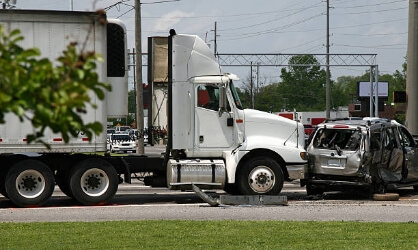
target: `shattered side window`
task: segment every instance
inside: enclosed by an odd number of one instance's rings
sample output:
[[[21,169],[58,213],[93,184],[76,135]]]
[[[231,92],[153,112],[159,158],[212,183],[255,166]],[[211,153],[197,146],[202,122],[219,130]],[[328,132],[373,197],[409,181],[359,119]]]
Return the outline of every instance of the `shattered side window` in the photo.
[[[370,140],[370,149],[374,151],[379,150],[381,147],[381,141],[380,130],[376,130],[371,133]]]
[[[393,128],[389,128],[385,130],[385,135],[383,138],[383,147],[388,150],[392,150],[394,148],[398,148],[398,145]]]
[[[403,127],[399,127],[399,134],[400,140],[403,145],[403,146],[408,147],[415,147],[416,145],[414,140],[410,133],[404,128]]]
[[[337,149],[354,151],[358,149],[360,145],[361,139],[361,133],[359,130],[345,129],[327,129],[323,128],[317,132],[313,141],[313,145],[315,148],[330,149]]]

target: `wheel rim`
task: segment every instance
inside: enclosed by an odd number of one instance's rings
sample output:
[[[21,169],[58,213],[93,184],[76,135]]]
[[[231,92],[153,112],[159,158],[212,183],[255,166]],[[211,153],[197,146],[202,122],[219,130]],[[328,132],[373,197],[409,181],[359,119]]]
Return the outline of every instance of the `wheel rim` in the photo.
[[[45,179],[43,175],[38,171],[34,170],[26,170],[22,172],[21,172],[16,179],[16,189],[20,195],[26,198],[33,198],[37,197],[42,194],[45,188]]]
[[[108,189],[109,185],[109,180],[108,176],[105,171],[102,170],[97,168],[93,168],[88,170],[82,175],[81,180],[81,187],[82,189],[87,195],[92,196],[100,196],[105,193]]]
[[[265,166],[258,166],[251,171],[248,177],[248,181],[251,188],[251,189],[257,193],[265,193],[269,191],[274,187],[275,183],[275,175],[274,173],[269,167]]]

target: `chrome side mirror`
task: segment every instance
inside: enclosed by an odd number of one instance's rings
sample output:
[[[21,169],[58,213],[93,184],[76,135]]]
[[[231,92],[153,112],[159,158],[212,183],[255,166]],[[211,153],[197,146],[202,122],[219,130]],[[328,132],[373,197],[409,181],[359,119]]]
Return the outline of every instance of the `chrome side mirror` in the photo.
[[[226,88],[225,86],[221,86],[219,89],[219,111],[218,109],[219,116],[222,116],[222,113],[225,112],[226,112],[228,103],[227,100],[226,92]]]

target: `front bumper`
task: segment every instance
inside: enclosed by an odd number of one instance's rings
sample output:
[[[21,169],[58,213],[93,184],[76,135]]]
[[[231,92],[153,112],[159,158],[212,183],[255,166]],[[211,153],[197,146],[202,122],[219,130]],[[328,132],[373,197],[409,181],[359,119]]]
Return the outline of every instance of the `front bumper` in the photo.
[[[304,163],[300,164],[292,164],[286,165],[287,170],[289,175],[289,179],[291,180],[300,179],[304,179],[305,177],[305,169],[307,169],[308,165],[307,163]]]

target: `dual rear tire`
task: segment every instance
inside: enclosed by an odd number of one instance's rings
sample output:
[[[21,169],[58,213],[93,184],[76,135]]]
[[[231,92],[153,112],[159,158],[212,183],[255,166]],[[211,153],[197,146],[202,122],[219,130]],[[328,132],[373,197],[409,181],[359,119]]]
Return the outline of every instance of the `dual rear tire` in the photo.
[[[101,159],[94,158],[81,161],[77,164],[69,172],[58,172],[55,178],[53,172],[47,165],[40,161],[32,159],[24,159],[17,162],[7,171],[3,172],[0,191],[3,195],[11,200],[16,205],[20,207],[34,207],[41,206],[46,203],[53,193],[56,182],[61,190],[68,196],[72,197],[80,203],[84,205],[99,205],[104,204],[114,197],[118,187],[119,182],[119,178],[115,169],[107,162]]]
[[[79,202],[84,205],[101,205],[106,203],[113,198],[118,188],[119,180],[116,170],[106,161],[99,159],[87,159],[77,164],[70,173],[69,180],[69,188],[73,197]]]
[[[20,207],[31,207],[43,205],[51,196],[54,190],[55,182],[53,173],[49,167],[43,163],[39,161],[31,159],[26,159],[20,161],[13,165],[7,173],[4,180],[4,191],[7,197],[16,205]]]

